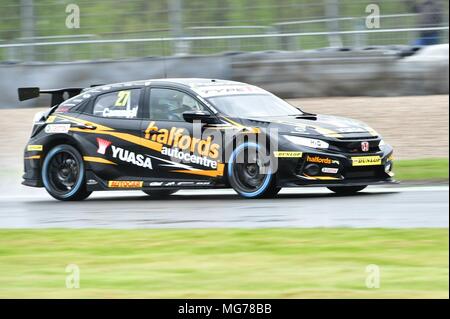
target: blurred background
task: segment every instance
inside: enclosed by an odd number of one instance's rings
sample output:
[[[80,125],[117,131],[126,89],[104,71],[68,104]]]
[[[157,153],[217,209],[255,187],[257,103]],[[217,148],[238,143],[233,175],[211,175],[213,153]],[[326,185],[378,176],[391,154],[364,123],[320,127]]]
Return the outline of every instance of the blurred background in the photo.
[[[38,0],[0,0],[0,89],[3,93],[0,108],[16,105],[16,87],[21,86],[87,86],[94,84],[163,77],[206,77],[238,80],[262,86],[285,98],[358,95],[387,96],[448,93],[448,1],[440,0],[313,0],[263,0],[259,1],[237,0],[156,0],[104,1]],[[19,106],[38,106],[39,102],[34,101]],[[423,46],[433,46],[432,50],[422,50]]]
[[[65,1],[61,0],[2,0],[0,6],[2,14],[0,21],[1,60],[14,62],[23,61],[61,61],[114,59],[197,54],[219,54],[225,52],[251,52],[273,50],[294,51],[327,48],[365,48],[390,45],[407,45],[415,43],[424,35],[430,38],[429,44],[448,43],[448,0],[383,0],[379,1],[345,0],[263,0],[259,1],[237,0],[154,0],[150,1],[142,0]],[[79,7],[80,22],[71,29],[65,25],[72,4]],[[379,17],[379,23],[368,27],[366,23],[370,14]]]
[[[144,297],[189,297],[351,298],[448,297],[448,236],[449,52],[448,48],[449,2],[442,0],[258,0],[0,0],[0,239],[0,297],[81,297],[85,298]],[[172,201],[162,202],[137,193],[95,195],[87,202],[66,204],[51,200],[44,190],[27,188],[21,185],[23,170],[23,151],[29,137],[34,114],[50,107],[50,100],[44,98],[18,102],[17,88],[27,86],[46,88],[75,87],[166,77],[201,77],[237,80],[261,86],[308,112],[345,116],[364,121],[377,130],[394,149],[396,178],[403,183],[397,188],[370,189],[359,197],[335,197],[324,190],[298,190],[299,194],[282,194],[274,201],[238,201],[231,191],[220,195],[207,193],[176,195]],[[83,289],[64,289],[65,265],[75,263],[81,267]],[[364,283],[369,262],[382,265],[382,289],[371,289]],[[134,230],[147,227],[163,228],[157,231]],[[287,224],[292,229],[266,229]],[[118,228],[101,230],[80,228]]]

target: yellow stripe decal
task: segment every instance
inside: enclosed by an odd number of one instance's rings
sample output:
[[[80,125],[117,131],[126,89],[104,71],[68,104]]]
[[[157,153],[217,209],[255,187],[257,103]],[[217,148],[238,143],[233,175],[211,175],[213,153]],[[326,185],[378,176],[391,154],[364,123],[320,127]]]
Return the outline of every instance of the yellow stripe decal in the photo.
[[[107,164],[113,165],[117,165],[117,164],[113,162],[103,158],[97,157],[83,156],[84,161],[91,162]]]
[[[306,177],[320,180],[339,180],[339,178],[327,176],[310,176],[305,174]]]
[[[72,117],[58,114],[57,116],[64,119],[77,123],[82,124],[88,126],[95,126],[96,128],[96,130],[105,131],[114,131],[114,129],[109,127],[105,126],[92,122],[86,121],[82,119]]]
[[[27,147],[27,151],[43,151],[43,145],[28,145]]]
[[[206,176],[214,177],[223,176],[224,166],[226,166],[222,163],[219,163],[217,169],[215,170],[174,170],[171,172],[183,173],[195,175],[199,175]]]
[[[160,152],[163,145],[157,142],[150,140],[145,139],[131,134],[118,132],[114,131],[114,129],[95,123],[67,116],[62,115],[58,115],[58,116],[68,120],[88,126],[94,126],[97,128],[94,130],[85,130],[78,128],[73,128],[75,127],[70,128],[70,131],[87,133],[96,134],[108,135],[113,136],[118,138],[150,149],[155,150]]]
[[[42,157],[39,155],[34,155],[36,156],[31,156],[23,158],[26,160],[30,160],[39,159]]]

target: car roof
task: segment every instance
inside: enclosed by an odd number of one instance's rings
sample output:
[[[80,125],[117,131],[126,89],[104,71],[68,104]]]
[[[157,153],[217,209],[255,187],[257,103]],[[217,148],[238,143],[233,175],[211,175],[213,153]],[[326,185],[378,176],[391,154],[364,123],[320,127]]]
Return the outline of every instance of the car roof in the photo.
[[[242,94],[257,93],[268,93],[263,90],[255,86],[241,82],[217,79],[197,78],[164,78],[162,79],[151,79],[118,83],[111,84],[91,87],[84,90],[83,93],[96,93],[107,92],[123,88],[143,87],[153,85],[173,85],[190,89],[202,97],[208,97],[220,95]]]

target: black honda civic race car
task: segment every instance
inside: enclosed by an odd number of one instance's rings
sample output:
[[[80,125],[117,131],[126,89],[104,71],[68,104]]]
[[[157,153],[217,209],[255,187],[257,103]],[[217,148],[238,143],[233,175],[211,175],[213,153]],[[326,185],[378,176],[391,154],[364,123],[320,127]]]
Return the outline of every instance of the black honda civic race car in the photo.
[[[25,148],[23,185],[45,188],[49,194],[58,200],[83,200],[94,191],[109,190],[140,190],[154,197],[168,196],[182,189],[232,188],[241,196],[247,198],[272,197],[283,187],[315,186],[326,187],[337,193],[352,194],[374,184],[393,183],[393,150],[376,131],[359,121],[339,117],[306,113],[263,89],[248,84],[231,81],[204,79],[161,79],[77,88],[43,90],[36,88],[19,88],[20,101],[36,98],[43,94],[50,94],[52,98],[51,108],[35,115],[31,136]]]

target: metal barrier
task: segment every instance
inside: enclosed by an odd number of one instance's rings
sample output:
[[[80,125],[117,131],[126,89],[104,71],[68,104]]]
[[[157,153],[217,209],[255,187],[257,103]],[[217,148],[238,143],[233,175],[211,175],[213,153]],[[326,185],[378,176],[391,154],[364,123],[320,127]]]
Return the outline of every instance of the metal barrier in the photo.
[[[430,0],[434,5],[425,10],[418,7],[420,1],[404,0],[378,0],[377,4],[356,0],[325,0],[321,2],[309,0],[293,1],[271,0],[255,3],[237,0],[232,3],[211,0],[205,7],[203,0],[152,0],[151,4],[145,0],[129,0],[125,2],[118,0],[107,0],[97,3],[87,0],[77,0],[81,13],[81,29],[68,30],[64,25],[67,15],[65,1],[22,0],[16,4],[0,4],[0,39],[0,61],[42,61],[46,62],[84,60],[114,59],[159,56],[197,54],[215,54],[224,52],[281,50],[286,51],[306,50],[327,47],[341,48],[386,45],[407,45],[412,43],[425,32],[436,32],[439,43],[448,43],[448,2],[440,0]],[[366,23],[369,17],[379,20],[380,26],[375,29],[369,28]],[[379,13],[374,13],[367,9],[371,5],[378,6]]]
[[[155,56],[163,56],[172,54],[172,48],[176,47],[179,51],[177,55],[217,53],[231,51],[299,50],[301,41],[306,37],[337,36],[345,36],[350,35],[355,36],[364,35],[367,40],[368,35],[377,34],[415,33],[423,31],[444,31],[448,33],[448,27],[381,29],[355,30],[332,32],[307,32],[285,33],[248,34],[236,35],[167,37],[153,38],[118,39],[64,41],[5,44],[0,44],[0,50],[6,50],[7,60],[19,60],[28,49],[32,48],[37,61],[63,61],[84,60],[113,59]],[[351,46],[355,47],[362,46],[361,41],[355,40]],[[370,45],[366,39],[363,45]],[[70,50],[75,46],[77,50]],[[393,45],[402,43],[394,42]]]

